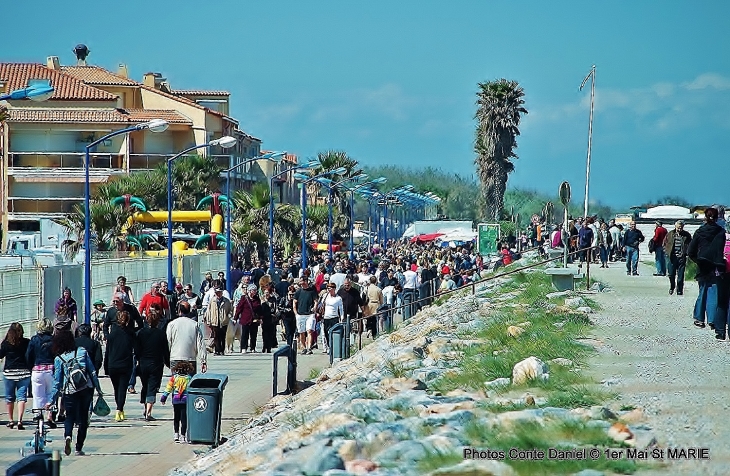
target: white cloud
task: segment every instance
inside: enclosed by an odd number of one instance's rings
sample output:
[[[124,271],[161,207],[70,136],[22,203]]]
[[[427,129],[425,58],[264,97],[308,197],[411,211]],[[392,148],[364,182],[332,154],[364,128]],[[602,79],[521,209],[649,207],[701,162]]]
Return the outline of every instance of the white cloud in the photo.
[[[726,90],[730,89],[730,79],[714,73],[707,73],[700,75],[692,81],[682,85],[688,90],[696,90],[709,89]]]

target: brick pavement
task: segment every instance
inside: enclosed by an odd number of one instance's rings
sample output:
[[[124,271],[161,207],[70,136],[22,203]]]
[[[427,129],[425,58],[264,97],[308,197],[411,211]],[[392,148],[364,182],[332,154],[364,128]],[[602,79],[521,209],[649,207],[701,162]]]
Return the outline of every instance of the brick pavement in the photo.
[[[64,456],[61,474],[65,476],[97,475],[102,476],[161,475],[195,456],[195,451],[204,451],[209,447],[205,445],[182,445],[173,442],[172,415],[172,405],[156,404],[153,413],[158,420],[154,422],[145,422],[142,418],[142,407],[139,403],[139,394],[129,394],[125,407],[126,421],[117,424],[113,419],[114,407],[111,384],[107,378],[102,378],[101,383],[112,411],[111,415],[105,418],[93,417],[84,450],[88,454],[82,457]],[[224,437],[234,429],[244,423],[246,417],[254,411],[256,406],[266,402],[272,395],[272,354],[233,354],[221,357],[209,356],[209,372],[229,374],[229,382],[223,395],[223,420],[221,433]],[[20,449],[32,436],[32,427],[27,423],[25,431],[12,430],[5,428],[4,424],[7,420],[6,407],[2,405],[0,433],[0,466],[5,468],[20,458]],[[328,364],[328,357],[320,352],[312,355],[298,355],[297,380],[307,379],[311,368],[324,369]],[[48,449],[63,449],[63,430],[59,424],[59,428],[50,432],[53,441]],[[286,366],[282,362],[279,389],[283,387]],[[26,420],[31,420],[26,410]]]

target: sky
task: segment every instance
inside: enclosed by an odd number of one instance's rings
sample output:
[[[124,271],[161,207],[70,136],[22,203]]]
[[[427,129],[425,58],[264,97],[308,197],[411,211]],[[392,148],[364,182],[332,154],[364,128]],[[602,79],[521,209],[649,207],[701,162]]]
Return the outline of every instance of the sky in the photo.
[[[730,1],[491,1],[487,0],[249,1],[149,1],[103,2],[96,0],[34,1],[33,8],[44,13],[29,15],[23,2],[6,2],[2,16],[18,20],[3,22],[0,61],[45,62],[47,55],[59,56],[62,64],[74,64],[73,46],[83,42],[92,50],[87,62],[114,70],[120,62],[128,66],[132,79],[141,80],[146,71],[162,72],[174,89],[223,89],[231,92],[231,113],[245,131],[263,140],[263,149],[288,151],[306,159],[326,150],[343,150],[364,165],[392,164],[416,168],[431,166],[467,176],[475,173],[473,148],[477,83],[503,78],[517,81],[524,90],[527,115],[522,118],[514,171],[508,185],[556,194],[562,180],[571,182],[574,202],[582,203],[585,187],[590,88],[578,89],[593,64],[597,67],[589,198],[623,208],[673,194],[698,204],[729,202],[724,171],[730,142]]]

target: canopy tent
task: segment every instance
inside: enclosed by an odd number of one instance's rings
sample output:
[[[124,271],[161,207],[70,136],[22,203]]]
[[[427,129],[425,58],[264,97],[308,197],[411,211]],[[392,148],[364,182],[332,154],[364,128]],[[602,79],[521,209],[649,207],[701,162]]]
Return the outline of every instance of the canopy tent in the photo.
[[[431,233],[429,234],[422,234],[411,238],[410,242],[413,243],[420,243],[431,242],[444,235],[441,233]]]

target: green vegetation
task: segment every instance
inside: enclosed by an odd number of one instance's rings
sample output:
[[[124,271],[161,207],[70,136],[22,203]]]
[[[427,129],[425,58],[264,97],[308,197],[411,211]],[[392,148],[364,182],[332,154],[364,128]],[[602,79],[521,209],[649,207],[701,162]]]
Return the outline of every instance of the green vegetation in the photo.
[[[308,377],[308,380],[315,380],[318,378],[322,371],[320,368],[315,367],[310,369]]]
[[[606,459],[601,447],[615,447],[616,443],[608,436],[606,430],[599,427],[591,427],[579,421],[548,421],[545,425],[535,422],[514,422],[508,427],[493,427],[472,422],[468,424],[465,429],[467,436],[475,448],[488,448],[492,450],[505,452],[506,460],[512,468],[522,475],[557,474],[571,474],[587,468],[612,471],[621,474],[633,474],[639,468],[636,462],[624,459],[612,460]],[[565,450],[576,450],[585,449],[586,453],[584,459],[571,458],[561,459],[549,459],[546,454],[550,448]],[[509,451],[513,448],[524,450],[545,450],[545,457],[534,460],[509,457]],[[589,457],[587,451],[597,446],[601,454],[600,459],[594,460]]]
[[[396,378],[407,377],[407,371],[403,364],[402,364],[389,359],[385,361],[385,367],[387,371],[391,375]]]
[[[426,453],[426,454],[422,459],[418,461],[418,469],[424,473],[436,470],[437,469],[456,465],[462,462],[464,458],[461,453],[455,451],[451,452],[445,452],[434,450]]]

